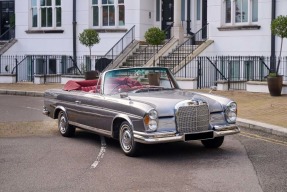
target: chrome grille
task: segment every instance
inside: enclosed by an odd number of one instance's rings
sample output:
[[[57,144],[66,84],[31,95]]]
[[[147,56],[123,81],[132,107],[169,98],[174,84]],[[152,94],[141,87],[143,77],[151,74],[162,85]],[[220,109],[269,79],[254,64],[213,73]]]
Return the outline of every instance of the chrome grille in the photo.
[[[203,104],[179,107],[176,113],[176,121],[178,132],[183,133],[199,132],[208,130],[209,122],[209,112],[208,107],[206,103],[203,103]]]

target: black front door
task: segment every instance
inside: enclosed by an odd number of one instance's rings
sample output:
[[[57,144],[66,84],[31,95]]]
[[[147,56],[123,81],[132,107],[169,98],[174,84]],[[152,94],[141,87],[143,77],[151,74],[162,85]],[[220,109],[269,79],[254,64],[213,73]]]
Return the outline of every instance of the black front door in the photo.
[[[14,25],[15,24],[10,22],[14,22],[14,1],[0,1],[0,36],[1,37],[0,40],[9,40],[10,38],[10,34],[5,32],[9,30],[10,26],[13,27],[10,25]]]
[[[174,11],[174,0],[162,0],[162,30],[164,30],[169,29],[166,32],[168,40],[171,36],[171,28],[169,26],[173,23]]]

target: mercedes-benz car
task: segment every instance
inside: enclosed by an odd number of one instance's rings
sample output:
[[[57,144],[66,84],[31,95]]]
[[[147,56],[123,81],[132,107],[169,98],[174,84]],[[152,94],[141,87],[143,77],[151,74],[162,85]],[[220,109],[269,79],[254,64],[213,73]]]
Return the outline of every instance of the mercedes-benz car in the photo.
[[[94,80],[73,81],[71,80],[66,83],[63,89],[55,89],[47,90],[44,95],[44,104],[43,113],[54,119],[58,119],[58,127],[61,134],[66,137],[72,137],[75,133],[75,128],[81,128],[101,135],[119,140],[122,151],[129,156],[133,156],[138,155],[143,144],[151,144],[173,142],[186,142],[194,140],[200,140],[205,147],[212,148],[217,148],[221,146],[226,135],[236,134],[240,132],[240,128],[236,125],[237,109],[237,103],[227,98],[217,96],[213,94],[201,93],[181,89],[172,74],[168,68],[154,67],[142,67],[140,68],[126,68],[110,70],[100,74],[99,78]]]

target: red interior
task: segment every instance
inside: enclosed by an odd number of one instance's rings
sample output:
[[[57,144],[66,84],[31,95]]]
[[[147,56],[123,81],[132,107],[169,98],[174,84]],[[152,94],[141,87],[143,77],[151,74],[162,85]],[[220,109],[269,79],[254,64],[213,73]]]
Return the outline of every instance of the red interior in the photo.
[[[81,90],[87,92],[91,91],[95,91],[98,80],[89,80],[77,81],[69,80],[65,85],[63,89],[66,91],[77,90]]]
[[[75,90],[79,90],[87,92],[98,92],[99,89],[100,91],[100,86],[99,84],[96,90],[96,87],[98,82],[98,78],[97,80],[89,80],[77,81],[69,80],[65,85],[63,89],[63,90],[68,91]],[[110,80],[106,83],[111,84],[116,86],[114,87],[118,86],[118,88],[121,88],[125,90],[132,89],[130,88],[142,86],[141,83],[133,79],[125,77],[122,78],[116,78],[108,79]]]

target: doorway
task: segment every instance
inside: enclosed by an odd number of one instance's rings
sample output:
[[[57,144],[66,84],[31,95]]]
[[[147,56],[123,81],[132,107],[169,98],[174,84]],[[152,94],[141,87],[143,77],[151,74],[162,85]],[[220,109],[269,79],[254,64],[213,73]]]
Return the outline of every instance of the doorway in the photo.
[[[202,0],[202,28],[203,26],[202,35],[202,39],[207,39],[207,27],[204,27],[208,24],[207,21],[207,0]]]
[[[0,1],[0,24],[1,22],[0,31],[0,40],[8,40],[10,39],[10,35],[7,32],[10,28],[11,27],[15,25],[15,19],[14,15],[15,5],[14,1]]]
[[[166,30],[171,24],[172,26],[174,15],[174,0],[162,0],[162,30]],[[171,28],[169,28],[166,33],[166,37],[168,40],[171,36]]]

